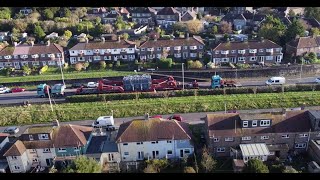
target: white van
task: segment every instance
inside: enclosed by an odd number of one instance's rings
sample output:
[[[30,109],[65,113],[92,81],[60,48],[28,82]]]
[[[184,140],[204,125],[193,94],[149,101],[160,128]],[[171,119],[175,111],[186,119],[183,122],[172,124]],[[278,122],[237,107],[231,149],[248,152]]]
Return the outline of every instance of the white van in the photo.
[[[96,121],[93,122],[92,127],[96,128],[100,128],[115,129],[114,123],[114,119],[113,116],[103,116],[99,117]]]
[[[266,81],[265,84],[268,85],[281,85],[285,84],[285,80],[286,81],[284,77],[272,77]]]

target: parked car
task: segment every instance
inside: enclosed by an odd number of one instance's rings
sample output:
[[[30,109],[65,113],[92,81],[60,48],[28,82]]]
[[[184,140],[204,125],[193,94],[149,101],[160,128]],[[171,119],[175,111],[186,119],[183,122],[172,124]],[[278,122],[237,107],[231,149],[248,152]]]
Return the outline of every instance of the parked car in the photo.
[[[173,115],[169,117],[168,120],[173,120],[173,119],[181,122],[182,120],[183,122],[183,119],[181,115]]]
[[[15,87],[16,88],[12,88],[11,91],[12,93],[23,92],[25,91],[25,88]]]
[[[73,83],[71,87],[72,88],[79,88],[85,85],[81,83]]]
[[[4,130],[4,133],[13,134],[15,134],[19,132],[19,128],[15,126],[11,126],[13,127],[9,127]]]
[[[319,77],[315,79],[316,84],[317,83],[320,83],[320,77]]]
[[[265,84],[268,85],[281,85],[285,84],[286,80],[284,77],[272,77],[266,81]]]
[[[94,82],[88,82],[87,87],[90,88],[94,88],[98,87],[98,83]]]
[[[2,85],[0,85],[0,94],[9,93],[10,93],[10,88],[8,88]]]

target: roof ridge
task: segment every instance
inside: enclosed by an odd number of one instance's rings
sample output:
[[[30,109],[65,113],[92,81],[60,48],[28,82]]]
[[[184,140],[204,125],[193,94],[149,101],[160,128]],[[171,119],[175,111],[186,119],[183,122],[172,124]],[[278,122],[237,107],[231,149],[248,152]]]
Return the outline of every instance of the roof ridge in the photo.
[[[121,136],[127,131],[127,128],[128,130],[131,125],[132,127],[132,122],[135,120],[133,120],[128,123],[130,123],[129,126],[126,127],[126,128],[120,135],[117,139],[116,141],[120,140],[121,140]],[[120,141],[120,142],[121,142],[122,141]]]
[[[189,135],[179,123],[175,120],[173,120],[180,128],[188,137],[190,140],[191,138]]]

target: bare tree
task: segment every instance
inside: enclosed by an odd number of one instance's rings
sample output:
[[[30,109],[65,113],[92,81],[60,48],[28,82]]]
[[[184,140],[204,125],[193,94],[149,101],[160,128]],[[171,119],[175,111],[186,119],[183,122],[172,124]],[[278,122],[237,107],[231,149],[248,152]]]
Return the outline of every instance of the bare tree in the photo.
[[[232,27],[231,23],[229,23],[226,21],[222,21],[220,25],[220,29],[223,34],[227,33],[231,33],[232,31]]]
[[[202,154],[201,165],[203,169],[204,169],[206,173],[212,172],[215,168],[216,162],[210,154],[208,149],[205,147],[204,149],[203,147]]]
[[[203,23],[199,20],[190,20],[192,21],[187,21],[186,23],[186,27],[189,32],[193,34],[199,34],[203,29]]]
[[[107,25],[103,25],[103,28],[104,32],[109,33],[107,34],[111,34],[113,31],[113,26],[110,24],[105,24]]]

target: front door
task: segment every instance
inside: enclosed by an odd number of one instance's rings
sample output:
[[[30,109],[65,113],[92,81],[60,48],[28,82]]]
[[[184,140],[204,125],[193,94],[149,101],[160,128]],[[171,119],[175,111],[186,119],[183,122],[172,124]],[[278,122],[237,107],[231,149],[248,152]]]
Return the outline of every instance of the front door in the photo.
[[[51,166],[52,162],[52,159],[46,159],[46,164],[47,166]]]
[[[180,157],[183,158],[184,157],[184,153],[183,150],[180,150]]]
[[[264,56],[260,56],[259,58],[259,62],[263,64],[264,62]]]

